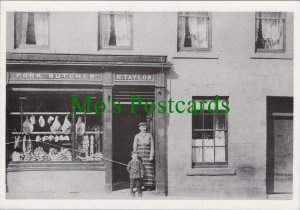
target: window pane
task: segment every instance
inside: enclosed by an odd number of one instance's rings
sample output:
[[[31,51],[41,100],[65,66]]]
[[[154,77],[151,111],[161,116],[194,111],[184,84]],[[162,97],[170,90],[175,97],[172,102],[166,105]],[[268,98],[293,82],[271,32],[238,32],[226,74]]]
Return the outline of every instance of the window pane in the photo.
[[[214,147],[203,147],[204,152],[203,150],[204,156],[204,161],[202,162],[214,162]]]
[[[48,45],[48,39],[49,33],[48,28],[48,14],[39,13],[35,13],[34,16],[35,32],[36,40],[36,44],[39,45]]]
[[[202,137],[202,139],[213,139],[213,131],[205,131],[207,132],[203,132]]]
[[[208,21],[209,21],[207,17],[209,13],[199,13],[195,12],[191,13],[185,12],[183,13],[179,13],[179,17],[178,30],[179,30],[178,37],[178,42],[179,48],[185,47],[187,48],[191,47],[192,48],[208,48]]]
[[[225,126],[225,115],[222,115],[219,114],[215,115],[215,129],[223,129],[227,128]]]
[[[213,139],[213,131],[193,131],[192,134],[192,138],[195,139]]]
[[[203,17],[207,17],[208,16],[208,12],[179,12],[179,15],[182,16],[189,16],[187,17],[192,16]]]
[[[222,102],[225,100],[220,100],[219,98],[218,103],[218,104],[215,103],[217,102],[214,100],[205,100],[206,102],[204,105],[204,109],[206,110],[210,110],[215,112],[216,108],[216,105],[218,106],[218,110],[222,110],[223,106],[222,108]]]
[[[107,14],[101,14],[100,20],[101,30],[101,46],[104,47],[129,47],[131,44],[131,25],[132,19],[131,14],[126,13],[124,12],[125,13]]]
[[[195,129],[203,129],[203,116],[202,114],[196,115],[198,114],[193,114],[192,117],[192,128]]]
[[[203,139],[203,145],[206,146],[214,146],[214,139]]]
[[[259,18],[256,21],[256,48],[259,49],[263,49],[272,50],[276,49],[283,50],[283,20],[279,18],[283,18],[283,13],[277,12],[259,12],[258,15]]]
[[[215,162],[226,162],[225,157],[225,147],[216,147],[215,150]]]
[[[200,131],[192,131],[192,138],[195,139],[201,139],[202,137],[202,132]]]
[[[214,128],[213,125],[213,117],[214,119],[213,115],[204,115],[204,129],[213,129]]]
[[[26,30],[26,44],[36,44],[35,32],[34,15],[33,13],[28,13],[27,32]]]
[[[258,12],[258,17],[267,18],[283,18],[283,12]]]
[[[225,131],[215,131],[215,146],[225,146]]]
[[[34,45],[43,46],[48,45],[49,38],[48,23],[48,14],[46,13],[34,13],[19,12],[15,13],[15,40],[15,46],[18,47],[28,45]]]
[[[202,139],[196,139],[194,140],[193,141],[193,146],[202,146]]]
[[[193,162],[202,162],[202,148],[200,147],[196,148],[193,148]]]

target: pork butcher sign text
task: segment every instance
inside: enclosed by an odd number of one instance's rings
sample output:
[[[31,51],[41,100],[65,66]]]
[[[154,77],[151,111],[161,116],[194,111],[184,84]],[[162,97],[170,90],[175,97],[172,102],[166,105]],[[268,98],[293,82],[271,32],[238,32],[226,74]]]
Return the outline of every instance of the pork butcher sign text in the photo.
[[[29,72],[23,73],[17,72],[13,72],[9,74],[9,79],[12,80],[96,80],[101,81],[102,79],[102,75],[100,74],[94,74],[74,73],[35,73]]]

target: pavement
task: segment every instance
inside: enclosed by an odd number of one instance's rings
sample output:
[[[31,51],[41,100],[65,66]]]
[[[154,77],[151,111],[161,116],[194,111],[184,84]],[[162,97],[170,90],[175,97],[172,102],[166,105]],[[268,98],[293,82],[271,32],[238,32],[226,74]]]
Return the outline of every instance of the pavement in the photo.
[[[136,197],[131,197],[129,194],[129,189],[125,189],[123,190],[115,191],[109,194],[101,193],[75,193],[77,192],[69,193],[59,193],[55,192],[51,193],[23,193],[19,194],[9,193],[6,194],[6,199],[132,199],[149,200],[147,199],[154,200],[210,200],[215,200],[210,197],[188,196],[190,197],[182,196],[174,196],[170,195],[166,196],[159,194],[154,191],[147,192],[149,191],[143,191],[143,197],[138,197],[136,192]],[[271,194],[273,195],[268,194],[265,198],[261,198],[258,200],[289,200],[293,199],[291,194]],[[231,200],[234,198],[224,198],[224,200],[228,199]],[[220,200],[220,198],[217,199]]]
[[[143,191],[143,197],[137,197],[137,191],[135,197],[130,197],[129,183],[120,182],[114,185],[114,191],[110,193],[98,193],[100,192],[95,193],[75,192],[52,192],[30,193],[6,193],[6,198],[9,199],[141,199],[147,200],[149,199],[154,200],[152,199],[159,200],[216,200],[211,197],[201,197],[196,195],[194,196],[178,196],[170,195],[166,196],[156,191]],[[256,198],[256,199],[261,200],[292,200],[292,194],[266,194],[265,197]],[[221,200],[236,200],[247,199],[247,198],[233,198],[228,197]],[[247,200],[255,200],[255,198],[249,198]],[[220,200],[219,196],[217,199]],[[136,191],[136,189],[133,190]]]

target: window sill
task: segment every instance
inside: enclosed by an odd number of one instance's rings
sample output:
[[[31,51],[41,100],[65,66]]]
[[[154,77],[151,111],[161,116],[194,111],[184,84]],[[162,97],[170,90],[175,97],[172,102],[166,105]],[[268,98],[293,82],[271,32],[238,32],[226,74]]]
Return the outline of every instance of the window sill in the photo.
[[[37,45],[31,44],[33,45],[25,44],[20,44],[16,49],[16,50],[19,49],[21,50],[34,49],[48,50],[49,49],[49,45]]]
[[[56,162],[12,162],[8,164],[7,172],[28,171],[45,171],[76,170],[87,170],[100,171],[104,171],[105,167],[103,163],[98,161],[82,162],[75,161],[71,162],[63,161],[58,161]]]
[[[51,50],[49,49],[51,48],[35,48],[31,47],[33,48],[18,48],[10,50],[7,51],[10,53],[56,53],[55,51]]]
[[[264,52],[266,53],[256,53],[252,54],[250,58],[253,59],[283,59],[292,60],[293,58],[293,54],[289,53],[268,53]]]
[[[133,47],[129,46],[127,47],[100,47],[98,51],[112,51],[121,50],[128,51],[133,50]]]
[[[176,59],[219,59],[219,55],[218,53],[206,52],[193,52],[195,53],[187,52],[179,52],[174,56],[171,58]]]
[[[221,176],[232,175],[236,175],[236,168],[194,168],[186,170],[186,175],[189,176]]]

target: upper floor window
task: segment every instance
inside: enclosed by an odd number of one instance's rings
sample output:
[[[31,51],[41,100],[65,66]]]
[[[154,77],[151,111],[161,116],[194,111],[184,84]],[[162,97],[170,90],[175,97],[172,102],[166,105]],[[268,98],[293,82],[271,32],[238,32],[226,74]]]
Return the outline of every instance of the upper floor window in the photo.
[[[49,16],[48,13],[24,12],[16,12],[15,15],[15,48],[32,47],[47,47],[49,44],[49,19],[48,21]]]
[[[285,16],[283,12],[257,12],[256,15],[256,40],[255,44],[256,52],[283,52],[284,50],[284,28]]]
[[[211,20],[210,13],[206,12],[179,12],[178,15],[178,51],[191,50],[204,50],[209,51],[211,47]]]
[[[228,134],[228,122],[227,118],[228,114],[224,110],[217,113],[213,113],[209,111],[208,104],[213,101],[213,97],[193,97],[193,100],[206,100],[207,102],[203,108],[197,109],[197,112],[193,113],[192,118],[192,167],[201,167],[222,165],[226,165],[228,162],[228,142],[227,138]],[[226,101],[228,102],[228,97],[220,97],[218,106],[222,108],[221,104]]]
[[[100,15],[100,48],[121,48],[128,49],[132,48],[132,14],[128,12],[101,12]]]

